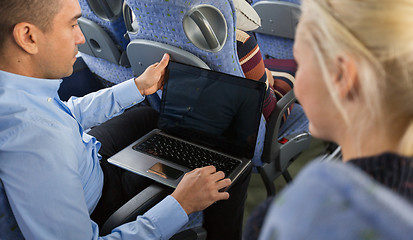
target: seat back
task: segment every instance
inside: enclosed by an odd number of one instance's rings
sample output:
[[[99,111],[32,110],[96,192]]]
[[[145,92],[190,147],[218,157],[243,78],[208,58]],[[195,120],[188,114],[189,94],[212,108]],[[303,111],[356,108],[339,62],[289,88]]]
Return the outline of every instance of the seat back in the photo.
[[[136,18],[131,31],[128,32],[131,42],[128,47],[128,53],[133,70],[136,74],[140,74],[148,65],[161,58],[164,50],[168,50],[171,54],[172,59],[176,61],[182,61],[189,64],[204,67],[217,71],[239,76],[244,76],[237,57],[235,26],[236,26],[235,9],[231,0],[197,0],[193,1],[177,0],[172,1],[158,0],[125,0],[127,4],[133,12]]]
[[[237,60],[235,38],[235,10],[231,0],[221,1],[191,1],[164,1],[160,0],[148,1],[127,0],[124,10],[124,14],[129,36],[131,40],[127,50],[132,68],[135,75],[139,75],[151,64],[159,60],[166,51],[171,55],[172,60],[192,65],[235,75],[243,76],[242,70]],[[153,108],[159,110],[161,92],[156,95],[148,96],[148,101]],[[129,17],[132,13],[135,17],[134,21]]]
[[[126,48],[129,41],[125,36],[127,31],[124,23],[122,10],[123,0],[117,0],[113,1],[105,0],[79,0],[82,11],[82,18],[79,19],[79,25],[86,39],[86,43],[78,47],[83,59],[91,71],[98,76],[105,86],[110,86],[132,78],[133,74],[126,55]]]
[[[300,0],[252,0],[253,8],[257,12],[261,19],[261,27],[254,30],[261,54],[264,60],[264,64],[271,72],[275,81],[281,83],[276,89],[278,96],[282,95],[266,124],[267,129],[263,148],[259,148],[261,155],[257,153],[253,160],[253,164],[261,175],[263,181],[266,187],[268,197],[276,194],[274,180],[283,175],[287,182],[291,182],[291,177],[288,172],[288,167],[302,152],[308,148],[311,140],[311,136],[308,131],[308,121],[300,105],[295,103],[291,110],[290,105],[294,103],[296,99],[292,90],[287,95],[285,91],[287,84],[293,87],[296,66],[292,51],[296,26],[298,23],[300,11]]]
[[[278,1],[272,0],[253,0],[253,8],[256,10],[260,17],[262,26],[254,31],[264,59],[274,58],[279,59],[293,59],[293,54],[292,50],[294,41],[295,30],[298,23],[300,11],[300,0],[282,0]]]
[[[159,60],[165,52],[170,53],[172,60],[229,74],[240,76],[244,76],[237,54],[236,29],[236,12],[232,0],[198,0],[189,2],[185,0],[166,1],[162,0],[125,0],[128,8],[135,16],[135,22],[126,23],[131,41],[127,49],[130,62],[135,75],[139,75],[152,63]],[[265,133],[265,121],[262,117],[258,135],[255,158],[261,158]],[[159,109],[160,103],[160,97],[156,96],[148,96],[148,100],[155,109]],[[124,12],[125,17],[130,15]]]
[[[172,60],[233,75],[244,76],[243,72],[238,60],[235,27],[236,23],[235,14],[235,9],[231,0],[196,0],[192,1],[180,0],[167,1],[163,0],[125,0],[126,5],[124,13],[129,36],[131,40],[127,48],[127,52],[134,74],[139,75],[150,65],[162,58],[164,53],[169,53]],[[152,107],[159,108],[160,99],[158,95],[148,96]],[[202,225],[203,217],[198,217],[191,222],[190,227]],[[133,12],[134,18],[129,17]]]

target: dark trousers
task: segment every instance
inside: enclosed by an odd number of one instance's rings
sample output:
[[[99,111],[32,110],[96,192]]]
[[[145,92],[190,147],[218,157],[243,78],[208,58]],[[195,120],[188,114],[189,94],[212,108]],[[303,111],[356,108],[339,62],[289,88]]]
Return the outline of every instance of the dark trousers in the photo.
[[[244,208],[247,196],[247,192],[252,170],[251,165],[238,179],[231,187],[228,191],[231,197],[228,200],[220,201],[212,205],[204,211],[204,227],[207,231],[207,240],[241,240],[242,235],[242,231]]]
[[[103,144],[99,152],[103,157],[101,164],[104,174],[104,185],[101,199],[90,217],[101,227],[110,215],[130,199],[151,184],[152,180],[140,176],[124,170],[108,163],[106,159],[124,148],[157,126],[158,113],[148,107],[133,107],[122,114],[92,129],[89,133],[95,137]],[[247,189],[251,174],[251,168],[249,168],[229,190],[230,199],[215,203],[204,211],[204,226],[207,231],[207,238],[212,240],[229,239],[234,240],[241,239],[243,219],[244,207]]]
[[[104,175],[104,184],[102,194],[97,206],[90,217],[101,227],[110,216],[113,213],[134,196],[151,184],[152,180],[122,169],[107,162],[108,158],[121,150],[151,130],[157,127],[158,113],[150,107],[142,106],[135,106],[126,111],[122,114],[92,129],[89,133],[102,143],[101,149],[98,151],[102,156],[101,165]]]

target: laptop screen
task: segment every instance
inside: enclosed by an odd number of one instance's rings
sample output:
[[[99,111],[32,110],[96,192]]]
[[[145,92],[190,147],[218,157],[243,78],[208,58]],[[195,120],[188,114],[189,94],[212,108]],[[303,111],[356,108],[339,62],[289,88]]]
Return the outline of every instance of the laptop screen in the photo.
[[[167,69],[168,75],[164,86],[161,104],[159,123],[159,128],[166,133],[203,146],[235,157],[251,159],[253,157],[262,110],[262,106],[266,87],[264,83],[222,73],[174,62],[170,62]]]

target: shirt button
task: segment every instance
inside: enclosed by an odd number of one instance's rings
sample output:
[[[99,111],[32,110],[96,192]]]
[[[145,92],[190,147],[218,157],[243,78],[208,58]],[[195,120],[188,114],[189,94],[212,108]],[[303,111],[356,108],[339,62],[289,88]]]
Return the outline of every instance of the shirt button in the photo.
[[[47,101],[50,102],[52,101],[52,98],[48,98]]]

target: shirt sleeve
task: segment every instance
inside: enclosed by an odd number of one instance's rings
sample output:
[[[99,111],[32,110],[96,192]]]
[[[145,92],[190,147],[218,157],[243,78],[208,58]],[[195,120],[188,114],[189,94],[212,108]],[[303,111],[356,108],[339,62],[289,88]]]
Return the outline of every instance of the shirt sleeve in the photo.
[[[120,226],[113,230],[111,234],[107,236],[111,239],[154,239],[167,240],[180,230],[188,221],[188,216],[178,202],[171,196],[167,196],[167,197],[143,215],[138,217],[135,221]]]
[[[67,151],[69,142],[62,141],[61,131],[52,131],[54,126],[44,120],[35,121],[36,126],[29,122],[13,130],[10,135],[0,135],[0,136],[8,139],[0,144],[0,177],[3,183],[5,192],[12,211],[20,230],[26,239],[99,239],[99,230],[96,224],[90,218],[79,171],[78,161],[72,161],[78,157],[74,151]],[[189,219],[177,201],[172,197],[167,197],[144,215],[139,217],[134,221],[121,226],[112,233],[100,239],[167,239],[181,228]],[[95,191],[101,191],[97,186]]]
[[[131,79],[109,88],[103,89],[99,91],[85,95],[84,97],[71,97],[66,103],[66,105],[85,130],[86,129],[95,126],[108,120],[120,114],[126,109],[144,100],[144,96],[141,95],[133,79]]]

